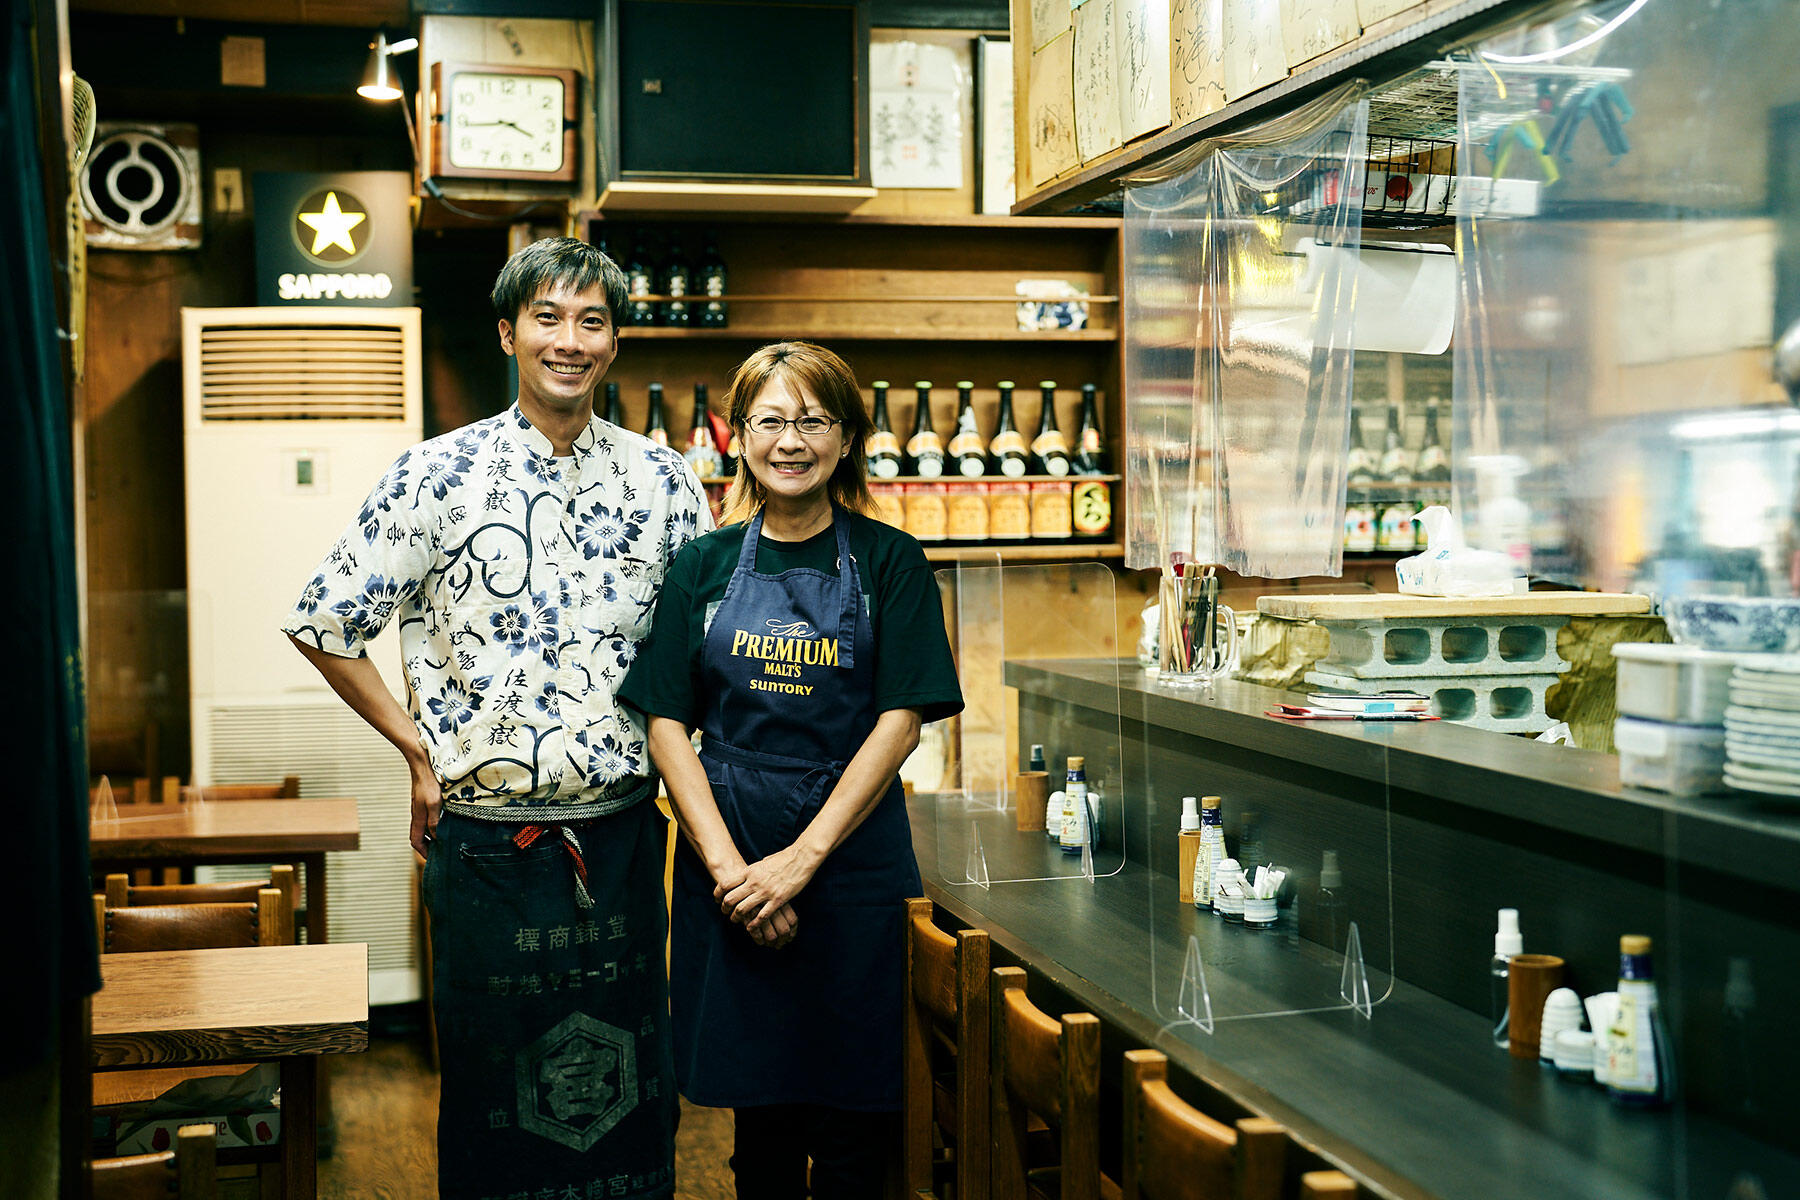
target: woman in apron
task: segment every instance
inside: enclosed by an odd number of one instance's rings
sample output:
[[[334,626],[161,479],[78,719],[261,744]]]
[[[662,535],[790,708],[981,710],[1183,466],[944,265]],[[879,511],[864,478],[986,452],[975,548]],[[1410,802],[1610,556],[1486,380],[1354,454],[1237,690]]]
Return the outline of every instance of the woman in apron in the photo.
[[[836,354],[805,343],[786,343],[762,348],[738,369],[727,404],[743,458],[726,503],[725,527],[692,543],[671,565],[651,631],[620,694],[648,716],[650,747],[682,826],[672,901],[671,996],[677,1082],[691,1103],[736,1109],[734,1164],[739,1198],[804,1198],[820,1200],[879,1196],[899,1143],[902,900],[922,891],[897,768],[918,743],[921,722],[951,716],[962,708],[932,570],[913,538],[866,515],[873,507],[863,475],[865,441],[873,430],[853,376]],[[704,734],[697,755],[689,736],[695,726]]]

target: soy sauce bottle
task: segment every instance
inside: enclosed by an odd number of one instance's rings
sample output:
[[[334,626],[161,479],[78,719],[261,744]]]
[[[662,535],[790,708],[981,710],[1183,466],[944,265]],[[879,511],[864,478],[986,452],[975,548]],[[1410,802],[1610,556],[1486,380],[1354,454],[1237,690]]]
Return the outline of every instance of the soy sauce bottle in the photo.
[[[873,400],[873,420],[874,430],[869,439],[867,449],[868,472],[873,477],[886,480],[898,477],[902,469],[902,451],[899,441],[890,424],[887,405],[888,383],[885,379],[872,382]]]
[[[906,447],[906,453],[911,465],[911,473],[922,478],[937,478],[943,476],[945,463],[945,450],[941,439],[932,425],[930,411],[930,381],[915,382],[916,402],[914,427]]]

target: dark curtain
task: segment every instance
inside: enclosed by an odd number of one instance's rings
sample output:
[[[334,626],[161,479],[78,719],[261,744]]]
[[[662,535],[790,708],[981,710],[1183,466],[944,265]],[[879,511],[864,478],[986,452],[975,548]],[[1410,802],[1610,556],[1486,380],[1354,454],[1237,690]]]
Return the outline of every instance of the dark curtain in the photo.
[[[0,1039],[0,1072],[44,1063],[62,1042],[62,1021],[74,1018],[80,999],[99,987],[88,873],[83,673],[77,607],[68,403],[60,346],[51,221],[62,217],[48,213],[37,125],[40,115],[30,4],[10,0],[3,38],[6,94],[0,112],[0,319],[0,511],[8,514],[8,579],[0,588],[0,628],[8,631],[6,774],[8,781],[4,820],[10,853],[0,876],[0,960],[10,964],[6,991],[18,1016],[13,1035]]]

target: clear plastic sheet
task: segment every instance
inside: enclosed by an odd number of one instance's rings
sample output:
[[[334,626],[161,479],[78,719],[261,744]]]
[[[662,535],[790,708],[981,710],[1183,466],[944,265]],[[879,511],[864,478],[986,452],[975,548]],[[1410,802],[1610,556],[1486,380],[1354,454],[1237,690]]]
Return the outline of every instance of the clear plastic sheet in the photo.
[[[1478,44],[1459,72],[1458,232],[1461,297],[1455,349],[1454,455],[1458,504],[1472,545],[1515,553],[1536,576],[1609,590],[1778,596],[1795,594],[1795,507],[1800,420],[1771,367],[1771,345],[1800,319],[1800,89],[1792,65],[1800,59],[1800,21],[1790,0],[1637,0],[1584,6]]]
[[[1128,837],[1136,836],[1138,799],[1127,794],[1119,713],[1117,617],[1114,574],[1102,563],[997,566],[968,562],[938,571],[940,586],[953,596],[952,634],[966,707],[957,724],[955,766],[937,790],[934,806],[940,871],[947,883],[985,888],[1004,881],[1093,880],[1117,876],[1125,864]],[[1035,660],[1080,661],[1095,679],[1088,695],[1028,706],[1006,674]],[[1063,812],[1046,828],[1046,804],[1067,794],[1070,758],[1083,758],[1088,799],[1076,837],[1053,836]],[[1026,780],[1032,743],[1043,746],[1046,778]]]
[[[1367,106],[1360,85],[1351,83],[1289,114],[1232,136],[1201,142],[1155,171],[1126,180],[1125,227],[1127,567],[1167,567],[1172,553],[1257,576],[1277,578],[1340,574],[1345,452],[1353,362],[1355,255],[1332,251],[1358,244],[1365,173]]]

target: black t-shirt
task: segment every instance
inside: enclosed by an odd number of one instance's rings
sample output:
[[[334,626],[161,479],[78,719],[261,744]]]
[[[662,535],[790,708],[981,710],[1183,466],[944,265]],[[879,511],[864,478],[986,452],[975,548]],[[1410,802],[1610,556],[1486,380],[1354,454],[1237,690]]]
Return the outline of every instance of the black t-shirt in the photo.
[[[915,538],[885,523],[839,510],[836,519],[848,521],[847,536],[875,643],[874,683],[877,712],[916,707],[928,723],[955,715],[963,709],[963,701],[943,622],[942,604],[932,568]],[[748,525],[737,523],[691,541],[676,557],[665,576],[650,631],[618,693],[619,700],[646,714],[676,719],[691,727],[699,725],[704,711],[700,671],[705,626],[711,611],[721,601],[739,558]],[[760,537],[755,570],[768,575],[805,567],[836,573],[836,531],[830,527],[797,544]]]

